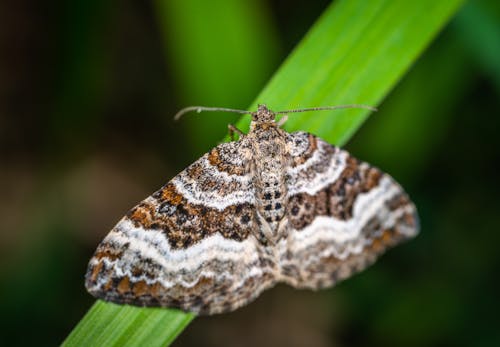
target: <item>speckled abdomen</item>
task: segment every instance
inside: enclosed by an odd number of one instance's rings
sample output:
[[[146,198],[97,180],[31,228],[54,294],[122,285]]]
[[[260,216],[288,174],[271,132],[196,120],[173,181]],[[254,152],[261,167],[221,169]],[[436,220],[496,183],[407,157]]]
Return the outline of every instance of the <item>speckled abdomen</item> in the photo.
[[[287,197],[286,174],[286,160],[287,156],[285,138],[278,130],[265,138],[261,138],[255,141],[254,150],[254,158],[260,158],[254,161],[253,168],[256,208],[262,223],[268,225],[270,230],[267,236],[272,238],[271,242],[275,242],[285,235],[279,235],[280,229],[280,222],[286,217],[286,201]]]

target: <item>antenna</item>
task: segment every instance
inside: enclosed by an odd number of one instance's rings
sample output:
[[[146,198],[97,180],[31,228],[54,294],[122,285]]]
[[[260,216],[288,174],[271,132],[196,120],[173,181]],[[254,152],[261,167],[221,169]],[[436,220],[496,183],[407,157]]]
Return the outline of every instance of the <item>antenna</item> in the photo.
[[[341,109],[354,108],[358,108],[365,109],[373,111],[378,111],[378,109],[374,107],[366,105],[358,104],[346,104],[348,105],[328,106],[318,107],[306,108],[280,111],[272,112],[275,114],[280,114],[295,113],[312,111],[331,110]]]
[[[348,105],[328,106],[307,108],[287,110],[283,111],[270,111],[274,114],[283,114],[305,112],[313,111],[330,110],[344,109],[351,108],[356,108],[365,109],[373,111],[378,111],[377,108],[366,105],[358,104],[346,104]],[[178,120],[185,114],[194,111],[198,113],[205,111],[215,111],[228,112],[242,114],[253,114],[257,112],[243,110],[220,107],[191,106],[182,109],[176,113],[173,120]]]
[[[250,114],[253,112],[243,110],[227,108],[219,107],[215,107],[195,106],[191,106],[182,109],[176,113],[175,117],[174,115],[174,120],[178,120],[185,114],[194,111],[198,113],[202,112],[203,111],[218,111],[235,113],[242,114]]]

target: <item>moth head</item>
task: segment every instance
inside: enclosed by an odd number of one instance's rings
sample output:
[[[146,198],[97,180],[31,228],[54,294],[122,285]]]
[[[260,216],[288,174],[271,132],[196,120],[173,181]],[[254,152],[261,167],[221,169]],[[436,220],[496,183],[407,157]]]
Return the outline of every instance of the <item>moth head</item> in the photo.
[[[251,113],[252,117],[252,121],[253,121],[257,123],[274,123],[275,121],[276,114],[267,108],[267,106],[263,104],[259,104],[258,109],[256,112]]]

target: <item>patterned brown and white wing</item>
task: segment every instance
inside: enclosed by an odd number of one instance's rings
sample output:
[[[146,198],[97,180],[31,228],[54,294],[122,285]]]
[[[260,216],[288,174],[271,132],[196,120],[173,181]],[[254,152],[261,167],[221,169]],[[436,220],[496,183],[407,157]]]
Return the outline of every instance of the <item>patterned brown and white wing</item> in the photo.
[[[179,174],[163,187],[131,210],[112,230],[101,243],[90,261],[86,277],[86,286],[89,292],[97,297],[111,302],[147,306],[175,307],[200,314],[210,314],[230,311],[251,301],[275,282],[276,263],[267,257],[256,241],[254,229],[258,227],[254,214],[254,194],[245,158],[239,142],[232,142],[219,145]]]
[[[280,245],[280,263],[282,275],[281,280],[296,287],[317,289],[330,286],[360,271],[375,261],[387,248],[418,234],[418,219],[416,208],[402,189],[390,176],[371,166],[352,157],[347,152],[333,146],[313,135],[303,132],[295,132],[288,135],[288,145],[292,155],[292,163],[288,173],[288,200],[287,211],[289,227],[288,241],[282,241]]]

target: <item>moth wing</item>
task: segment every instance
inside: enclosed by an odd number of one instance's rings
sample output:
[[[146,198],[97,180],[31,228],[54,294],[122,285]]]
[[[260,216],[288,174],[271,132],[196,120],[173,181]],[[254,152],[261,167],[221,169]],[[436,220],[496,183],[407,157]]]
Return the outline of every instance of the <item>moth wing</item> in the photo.
[[[247,172],[246,155],[239,142],[229,142],[218,146],[185,169],[159,190],[136,206],[115,226],[98,247],[89,264],[86,279],[87,290],[96,297],[108,301],[143,306],[173,307],[201,314],[210,314],[230,311],[254,299],[265,289],[274,284],[274,262],[266,260],[266,256],[256,241],[254,229],[258,227],[254,215],[254,198],[251,178]]]
[[[347,152],[331,145],[316,136],[303,132],[289,133],[288,143],[293,159],[288,175],[289,179],[287,212],[289,227],[287,240],[281,244],[280,254],[281,280],[294,286],[316,289],[330,286],[362,270],[375,261],[386,249],[418,234],[418,218],[416,208],[402,188],[388,175],[368,164],[355,159]]]

